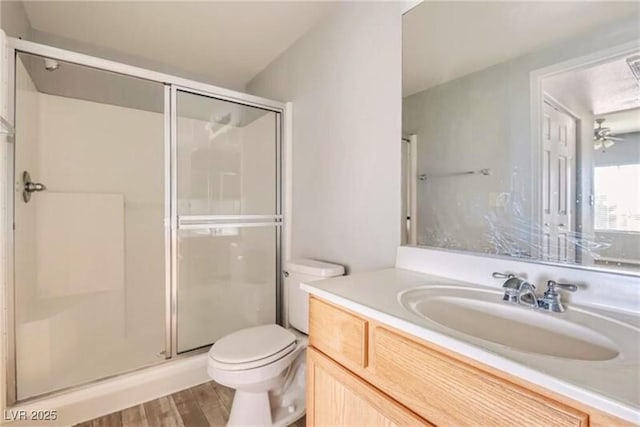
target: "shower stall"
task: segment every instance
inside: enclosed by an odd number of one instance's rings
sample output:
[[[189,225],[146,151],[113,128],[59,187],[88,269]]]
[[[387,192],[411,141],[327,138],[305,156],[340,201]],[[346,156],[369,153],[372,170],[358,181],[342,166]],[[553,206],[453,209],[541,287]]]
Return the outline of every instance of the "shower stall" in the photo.
[[[15,131],[5,145],[8,188],[4,202],[9,233],[4,240],[7,257],[6,270],[7,400],[11,404],[201,352],[221,337],[237,329],[280,321],[282,205],[281,200],[281,153],[284,104],[188,80],[12,38],[9,42],[9,78],[15,88],[9,103]]]

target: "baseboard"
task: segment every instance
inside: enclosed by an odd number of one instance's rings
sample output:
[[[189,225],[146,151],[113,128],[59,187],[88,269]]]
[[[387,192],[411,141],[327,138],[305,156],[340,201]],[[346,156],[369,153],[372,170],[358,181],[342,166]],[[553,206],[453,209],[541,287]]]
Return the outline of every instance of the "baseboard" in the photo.
[[[58,426],[69,426],[114,412],[203,383],[210,380],[206,372],[207,352],[119,376],[69,391],[11,407],[4,411],[2,424],[13,427]],[[54,421],[34,421],[30,416],[34,410],[55,410],[58,418]],[[25,414],[26,420],[11,420]]]

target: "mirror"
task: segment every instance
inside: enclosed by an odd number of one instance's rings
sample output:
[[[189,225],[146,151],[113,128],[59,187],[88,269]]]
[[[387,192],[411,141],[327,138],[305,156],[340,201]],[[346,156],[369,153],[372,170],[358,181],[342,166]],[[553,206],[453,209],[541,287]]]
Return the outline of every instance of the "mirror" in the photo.
[[[569,264],[635,274],[640,273],[640,3],[606,2],[422,2],[403,16],[403,136],[402,140],[403,190],[403,243],[555,263]]]

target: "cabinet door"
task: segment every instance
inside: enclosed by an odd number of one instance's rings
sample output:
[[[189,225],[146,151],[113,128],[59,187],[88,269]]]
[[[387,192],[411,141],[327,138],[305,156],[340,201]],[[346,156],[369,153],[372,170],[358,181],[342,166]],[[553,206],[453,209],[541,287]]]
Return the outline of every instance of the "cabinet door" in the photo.
[[[307,351],[308,362],[307,407],[307,426],[311,427],[336,426],[347,426],[351,427],[362,426],[372,427],[377,426],[429,426],[430,424],[376,389],[311,347]]]

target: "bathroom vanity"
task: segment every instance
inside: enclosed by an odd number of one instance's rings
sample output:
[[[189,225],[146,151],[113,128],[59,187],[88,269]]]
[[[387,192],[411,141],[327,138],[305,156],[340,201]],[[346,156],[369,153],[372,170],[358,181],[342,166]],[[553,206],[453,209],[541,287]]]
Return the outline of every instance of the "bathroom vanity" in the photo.
[[[502,302],[500,283],[493,287],[473,284],[398,268],[394,268],[302,285],[310,294],[310,325],[308,358],[307,425],[534,425],[589,426],[634,425],[640,423],[640,405],[638,401],[638,317],[631,313],[568,303],[566,313],[544,313]],[[476,323],[476,332],[464,327],[464,315]],[[430,299],[444,308],[445,314],[438,315],[437,306],[424,303]],[[480,303],[469,308],[463,308],[467,299]],[[519,329],[524,326],[531,327],[531,334]],[[420,315],[420,307],[426,307],[426,316]],[[493,330],[494,334],[480,335],[486,330]],[[499,327],[508,332],[502,334],[495,332]],[[588,320],[574,316],[593,316]],[[501,318],[502,324],[490,324]]]

